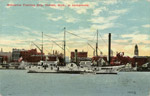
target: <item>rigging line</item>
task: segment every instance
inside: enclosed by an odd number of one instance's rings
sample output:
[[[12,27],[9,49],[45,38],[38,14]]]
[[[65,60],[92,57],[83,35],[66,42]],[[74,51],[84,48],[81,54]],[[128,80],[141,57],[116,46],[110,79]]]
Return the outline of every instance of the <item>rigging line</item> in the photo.
[[[51,38],[56,39],[55,37],[50,36],[46,34],[43,34],[46,36],[51,39]],[[63,40],[60,40],[61,43]],[[55,40],[55,42],[56,42],[56,41]]]
[[[51,41],[61,48],[63,50],[65,49],[54,41],[52,39]],[[44,34],[45,36],[50,37],[51,37],[51,36]],[[52,38],[54,38],[53,36]],[[56,39],[56,38],[55,37],[55,39]]]
[[[108,45],[104,39],[102,38],[101,34],[99,34],[101,38],[104,43],[105,45],[106,43],[106,47]]]
[[[91,42],[95,42],[93,40],[89,40],[86,38],[84,38],[80,36],[69,31],[65,31],[70,34],[78,37],[89,41]]]
[[[97,49],[101,52],[102,52],[99,48]]]
[[[43,50],[36,44],[32,41],[33,44],[41,51]]]
[[[97,33],[94,32],[94,36],[92,40],[94,40],[96,36]]]
[[[92,45],[87,42],[88,46],[89,45],[94,51],[95,49]]]
[[[65,49],[54,41],[52,39],[51,41],[61,48],[63,50]],[[67,47],[66,49],[70,52],[70,51]]]
[[[56,41],[50,40],[62,49],[64,50],[64,48],[55,42]]]
[[[45,47],[44,49],[45,51],[49,53],[50,53]]]
[[[68,47],[67,49],[68,46],[66,48],[69,53],[70,51]]]
[[[50,37],[55,39],[57,39],[53,37],[46,34],[44,34],[45,36]]]

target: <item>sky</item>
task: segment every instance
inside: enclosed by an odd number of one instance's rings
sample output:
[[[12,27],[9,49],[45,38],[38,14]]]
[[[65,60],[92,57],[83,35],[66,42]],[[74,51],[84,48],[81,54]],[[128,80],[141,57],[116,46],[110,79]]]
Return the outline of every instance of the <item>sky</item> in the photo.
[[[44,51],[47,55],[48,52],[52,53],[52,50],[57,50],[62,53],[64,51],[59,47],[63,47],[64,26],[66,29],[66,44],[67,48],[66,52],[69,57],[71,51],[78,49],[78,51],[87,51],[89,56],[93,56],[93,49],[88,44],[95,48],[96,39],[96,35],[97,29],[99,34],[98,37],[98,44],[99,49],[98,54],[103,51],[103,55],[107,55],[108,49],[108,34],[111,33],[112,44],[112,48],[114,55],[118,52],[124,52],[128,56],[134,56],[134,47],[137,43],[139,50],[139,56],[150,56],[150,0],[0,0],[0,48],[3,48],[3,51],[12,51],[12,48],[27,49],[37,48],[31,43],[33,42],[39,46],[41,46],[41,41],[42,31],[44,34]],[[7,6],[7,4],[44,4],[66,4],[64,5],[73,4],[87,4],[90,6],[85,6],[77,7],[69,6],[71,7],[65,6],[60,7],[58,6],[54,7],[50,6],[32,7],[34,6]],[[69,33],[75,34],[73,35]]]

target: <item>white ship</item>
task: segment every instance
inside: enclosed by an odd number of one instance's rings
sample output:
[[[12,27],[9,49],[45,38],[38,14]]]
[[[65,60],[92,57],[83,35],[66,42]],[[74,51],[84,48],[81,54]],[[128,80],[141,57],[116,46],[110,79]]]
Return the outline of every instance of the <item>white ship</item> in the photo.
[[[66,35],[65,37],[66,32],[64,27],[64,48],[62,48],[64,51],[64,65],[66,66],[57,66],[57,63],[59,62],[52,62],[54,63],[47,62],[45,61],[41,61],[38,65],[31,65],[26,68],[28,71],[28,73],[67,73],[71,74],[72,73],[76,74],[87,73],[102,74],[116,74],[120,71],[118,70],[120,67],[111,66],[107,67],[91,66],[92,65],[91,63],[89,64],[87,64],[88,62],[85,61],[85,64],[79,64],[79,66],[78,66],[74,63],[68,63],[67,65],[65,60],[66,58],[65,46],[66,48],[66,40],[65,42],[66,38],[65,39]],[[43,31],[42,34],[42,47],[40,48],[37,46],[41,52],[42,54],[42,60],[43,60]],[[97,55],[95,56],[98,56],[98,52],[97,54],[98,48],[98,32],[97,30],[97,36],[96,49],[96,53]],[[110,42],[109,44],[109,65],[110,63]],[[110,36],[111,36],[109,33],[109,43],[110,41]],[[86,66],[89,65],[90,65],[90,66]],[[77,60],[76,61],[77,63]]]
[[[119,66],[113,66],[99,67],[93,67],[93,72],[94,70],[95,74],[117,74],[120,70],[121,69],[125,66],[123,65]]]
[[[42,64],[35,65],[31,65],[25,68],[28,70],[28,73],[65,73],[72,74],[70,73],[79,74],[85,72],[92,72],[92,70],[87,70],[87,68],[80,67],[78,66],[74,63],[69,63],[65,66],[57,66],[57,62],[56,62],[52,64],[45,62],[41,61],[40,63]]]
[[[37,64],[39,65],[30,65],[26,67],[26,70],[28,70],[28,73],[56,73],[57,71],[58,69],[59,71],[59,67],[57,67],[57,61],[56,61],[51,62],[53,61],[49,62],[45,61],[47,62],[41,61]]]
[[[120,71],[118,70],[124,66],[119,66],[115,67],[117,66],[102,67],[85,66],[78,66],[74,63],[69,63],[65,65],[67,66],[57,66],[57,62],[53,62],[53,65],[51,61],[51,63],[41,61],[39,65],[30,65],[26,68],[28,71],[28,73],[58,73],[73,74],[82,74],[87,73],[102,74],[116,74]]]

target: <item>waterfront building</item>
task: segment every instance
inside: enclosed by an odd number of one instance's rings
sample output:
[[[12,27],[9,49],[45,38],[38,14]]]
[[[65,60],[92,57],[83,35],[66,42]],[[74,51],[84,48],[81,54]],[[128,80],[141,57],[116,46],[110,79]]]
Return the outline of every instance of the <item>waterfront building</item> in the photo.
[[[20,57],[20,53],[21,51],[25,51],[25,49],[19,49],[13,48],[12,51],[12,61],[14,62],[18,62],[18,61]]]
[[[22,57],[22,60],[26,62],[30,62],[36,64],[38,64],[35,62],[40,62],[41,60],[46,61],[55,61],[59,60],[59,65],[62,65],[63,59],[63,54],[61,53],[56,52],[56,51],[52,53],[54,54],[50,54],[46,55],[43,53],[43,54],[37,51],[37,49],[29,49],[31,50],[26,50],[20,51],[20,57]]]
[[[3,52],[3,49],[1,47],[0,56],[0,62],[10,62],[12,58],[12,53],[10,52]]]
[[[81,61],[89,61],[91,59],[86,56],[88,56],[88,52],[83,52],[85,51],[79,52],[78,53],[76,49],[75,52],[71,52],[71,56],[70,59],[71,57],[71,62],[74,62],[79,63]]]
[[[148,61],[149,57],[147,56],[134,56],[133,59],[133,63],[134,65],[132,66],[138,66],[139,67],[148,62],[150,61]],[[138,65],[135,65],[136,64]]]
[[[29,50],[21,50],[20,53],[20,57],[24,58],[21,60],[28,62],[40,62],[38,61],[42,60],[42,54],[43,56],[43,60],[45,60],[44,52],[43,54],[39,52],[37,52],[37,49],[31,49]]]

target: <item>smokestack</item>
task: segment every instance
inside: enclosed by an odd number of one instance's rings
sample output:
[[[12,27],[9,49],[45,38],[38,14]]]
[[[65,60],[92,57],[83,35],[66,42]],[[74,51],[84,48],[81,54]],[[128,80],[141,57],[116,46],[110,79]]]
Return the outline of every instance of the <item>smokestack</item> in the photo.
[[[78,52],[76,48],[75,50],[75,61],[78,66]]]
[[[108,63],[110,66],[111,58],[111,33],[109,33],[108,39],[109,37],[108,44]]]

